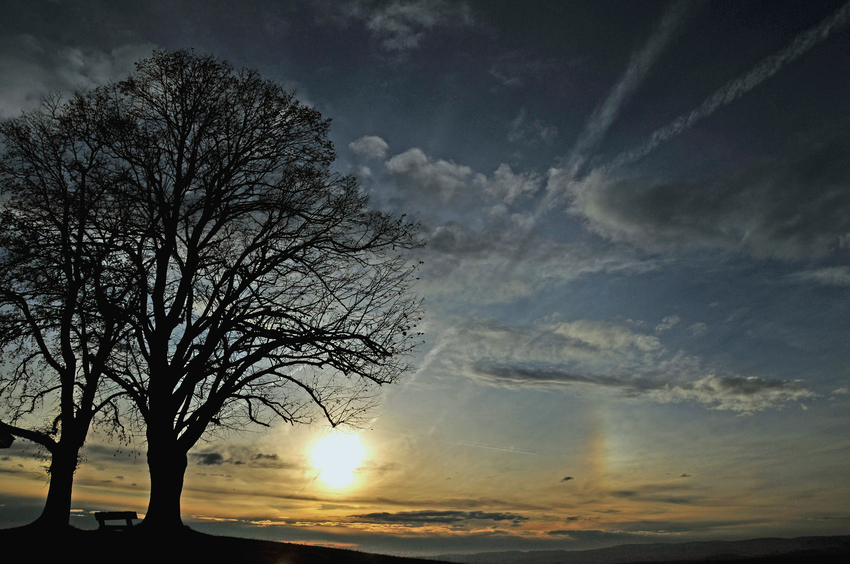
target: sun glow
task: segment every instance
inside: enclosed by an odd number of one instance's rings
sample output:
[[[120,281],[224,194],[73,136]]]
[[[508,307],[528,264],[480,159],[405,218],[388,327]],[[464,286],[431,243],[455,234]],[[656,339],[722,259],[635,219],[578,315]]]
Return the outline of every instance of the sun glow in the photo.
[[[351,435],[333,434],[321,439],[312,450],[311,459],[313,466],[320,471],[320,479],[333,488],[340,488],[350,485],[354,480],[354,472],[360,465],[365,455],[365,451],[359,441],[359,435],[355,434]]]

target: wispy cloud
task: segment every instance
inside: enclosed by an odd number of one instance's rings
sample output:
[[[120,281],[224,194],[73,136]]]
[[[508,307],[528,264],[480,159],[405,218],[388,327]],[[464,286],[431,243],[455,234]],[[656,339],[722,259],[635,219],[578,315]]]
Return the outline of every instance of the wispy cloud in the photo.
[[[522,143],[526,145],[533,146],[542,142],[544,144],[550,144],[558,136],[558,129],[554,125],[548,124],[537,118],[533,119],[528,116],[525,108],[522,108],[516,117],[511,121],[508,136],[508,140],[514,143]]]
[[[740,249],[757,256],[790,259],[821,256],[844,245],[850,229],[850,193],[846,188],[846,179],[850,171],[850,128],[845,124],[836,124],[807,137],[790,143],[785,150],[768,159],[761,159],[732,177],[712,182],[657,181],[641,178],[621,179],[597,169],[580,180],[569,182],[566,192],[572,197],[569,212],[582,219],[588,229],[612,241],[626,242],[651,250],[666,250],[693,246]],[[798,275],[798,280],[808,279],[839,284],[845,273],[840,268]]]
[[[516,524],[528,520],[528,517],[514,513],[474,511],[459,511],[449,510],[445,511],[429,510],[411,511],[392,513],[386,512],[354,515],[350,517],[364,522],[381,523],[393,523],[411,526],[420,526],[436,524],[460,524],[472,521],[494,521],[498,522],[505,521]]]
[[[326,4],[325,8],[335,20],[343,22],[357,21],[362,23],[384,51],[389,53],[402,54],[419,48],[426,35],[440,28],[453,28],[472,25],[474,21],[472,11],[466,2],[448,2],[444,0],[394,0],[390,2],[377,2],[369,0],[350,0],[345,2],[331,2]]]
[[[850,267],[846,266],[835,266],[801,271],[789,275],[789,279],[796,282],[813,282],[824,285],[835,286],[850,286]]]
[[[480,320],[454,330],[444,338],[449,343],[442,347],[439,359],[435,359],[429,369],[437,373],[461,374],[481,384],[513,389],[534,388],[571,388],[577,390],[609,390],[631,398],[645,398],[659,403],[692,402],[714,409],[749,414],[817,397],[802,380],[776,380],[721,373],[704,366],[700,359],[682,352],[666,350],[655,336],[633,331],[624,324],[584,321],[538,324],[532,327],[521,327],[499,322]]]
[[[361,165],[360,174],[373,196],[372,203],[380,209],[406,214],[422,223],[422,233],[428,244],[421,252],[425,261],[420,289],[432,296],[453,296],[468,303],[508,301],[540,291],[544,287],[592,273],[605,272],[627,273],[648,271],[657,267],[655,261],[623,248],[592,248],[582,243],[558,243],[533,237],[532,233],[537,226],[529,207],[542,190],[546,177],[533,171],[516,171],[508,164],[502,163],[487,175],[469,166],[429,155],[422,148],[415,147],[390,157],[389,145],[379,136],[366,136],[351,143],[350,150],[370,165],[367,170]],[[482,285],[481,279],[489,280],[490,284]],[[380,160],[379,166],[368,160]]]
[[[11,38],[0,38],[0,118],[15,117],[22,111],[33,109],[45,95],[52,93],[67,95],[77,89],[88,88],[110,81],[124,78],[133,68],[134,62],[149,55],[155,47],[151,44],[128,44],[108,50],[102,50],[58,45],[51,41],[28,34],[24,34]]]
[[[567,164],[569,176],[574,178],[586,161],[589,155],[599,144],[619,114],[620,110],[631,95],[640,85],[666,47],[677,35],[688,15],[690,2],[681,0],[670,5],[664,13],[658,25],[641,49],[633,53],[626,69],[604,102],[593,112],[573,148]]]
[[[535,215],[536,219],[547,213],[551,209],[559,205],[573,183],[618,116],[621,109],[635,90],[640,86],[652,67],[670,42],[676,36],[689,15],[690,4],[689,0],[680,0],[668,6],[655,29],[640,50],[633,52],[625,71],[615,84],[605,101],[592,113],[575,143],[563,166],[552,167],[549,172],[546,197],[539,204]]]
[[[787,65],[797,59],[819,43],[825,40],[835,31],[845,26],[850,18],[850,3],[847,3],[817,25],[798,35],[788,47],[764,60],[743,76],[727,83],[708,98],[697,108],[688,113],[682,115],[668,125],[655,131],[641,146],[621,154],[606,169],[612,170],[639,159],[653,151],[658,145],[681,133],[700,120],[709,116],[722,107],[731,103],[776,74]]]
[[[550,170],[547,185],[548,197],[538,213],[543,213],[565,194],[570,200],[570,213],[583,219],[590,230],[612,241],[627,242],[652,250],[700,246],[744,249],[755,255],[789,259],[822,255],[839,246],[845,246],[850,229],[848,192],[835,180],[845,178],[849,167],[846,155],[847,136],[839,124],[821,132],[815,138],[801,141],[771,162],[754,164],[749,170],[714,185],[680,182],[661,183],[644,179],[620,179],[615,174],[616,169],[643,157],[660,145],[758,86],[847,24],[850,19],[850,2],[816,25],[800,34],[783,50],[765,59],[746,74],[727,83],[704,101],[700,106],[653,133],[648,140],[636,148],[622,153],[610,163],[579,179],[576,174],[585,161],[582,156],[605,131],[608,118],[620,105],[625,86],[618,88],[595,114],[573,152],[567,166]],[[840,272],[820,273],[822,282],[840,283]],[[634,80],[643,75],[636,70],[631,74]],[[657,52],[646,45],[646,54]]]
[[[562,371],[554,368],[532,368],[504,366],[473,366],[466,372],[479,382],[516,387],[541,386],[567,386],[580,385],[603,388],[615,389],[630,397],[645,396],[659,403],[673,403],[691,401],[719,410],[750,414],[790,403],[797,403],[817,397],[802,380],[767,380],[755,377],[709,375],[694,382],[667,383],[663,380],[644,377],[636,377],[624,375],[599,376],[589,376]]]
[[[244,447],[233,446],[227,452],[211,451],[191,453],[190,456],[198,466],[220,466],[224,465],[247,466],[255,468],[282,469],[293,469],[304,470],[304,464],[285,460],[275,453],[259,453],[248,450]]]
[[[789,403],[796,403],[814,398],[817,394],[808,389],[803,380],[767,380],[756,377],[728,376],[718,376],[710,375],[695,382],[686,384],[668,385],[650,392],[649,397],[662,403],[685,401],[692,401],[711,406],[715,409],[733,411],[744,414],[749,414]]]

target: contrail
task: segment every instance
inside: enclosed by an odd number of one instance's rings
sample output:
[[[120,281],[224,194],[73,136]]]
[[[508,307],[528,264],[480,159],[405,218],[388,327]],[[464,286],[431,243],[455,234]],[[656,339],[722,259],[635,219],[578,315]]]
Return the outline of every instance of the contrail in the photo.
[[[459,441],[443,439],[438,439],[418,433],[410,431],[397,431],[389,429],[380,429],[380,431],[420,439],[426,440],[438,443],[484,449],[526,455],[539,456],[539,453],[510,448],[492,446]]]
[[[537,453],[509,448],[496,447],[472,443],[468,443],[455,441],[439,441],[444,443],[483,449],[499,451],[512,453],[529,455],[538,456],[538,453]]]
[[[604,169],[610,170],[635,161],[647,155],[663,142],[679,134],[701,119],[709,116],[721,107],[729,104],[777,73],[786,65],[803,55],[814,46],[827,38],[832,32],[846,24],[850,15],[850,1],[840,8],[832,15],[813,27],[797,36],[787,48],[767,58],[742,77],[729,82],[704,101],[702,105],[689,113],[682,115],[665,127],[656,130],[646,142],[638,148],[622,153]]]
[[[634,90],[639,86],[668,43],[674,38],[686,18],[689,0],[681,0],[668,7],[656,29],[641,50],[633,53],[626,70],[603,104],[593,112],[572,151],[568,162],[569,176],[573,179],[587,159],[587,154],[596,148],[618,115],[621,107]]]
[[[668,7],[652,34],[640,50],[633,53],[626,69],[605,100],[591,115],[576,142],[564,167],[551,169],[548,193],[538,206],[535,216],[540,216],[556,205],[556,200],[564,194],[555,187],[573,181],[577,176],[591,154],[599,144],[619,114],[621,108],[628,98],[641,84],[649,71],[670,41],[674,38],[688,15],[690,0],[679,0]],[[551,176],[554,172],[559,179],[556,183]]]

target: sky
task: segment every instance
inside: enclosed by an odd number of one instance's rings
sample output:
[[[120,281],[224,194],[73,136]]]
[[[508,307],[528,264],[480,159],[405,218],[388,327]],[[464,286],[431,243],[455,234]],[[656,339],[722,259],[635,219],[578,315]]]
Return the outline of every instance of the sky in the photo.
[[[337,433],[326,426],[261,428],[207,439],[191,451],[182,503],[185,522],[207,532],[407,554],[547,549],[583,549],[630,543],[850,534],[850,138],[850,3],[839,1],[655,1],[241,0],[129,1],[6,0],[0,22],[0,119],[34,108],[42,96],[121,79],[154,50],[192,48],[253,69],[297,91],[297,98],[330,118],[338,171],[357,176],[373,207],[420,221],[425,247],[412,258],[424,261],[416,291],[424,300],[423,342],[412,359],[415,368],[385,392],[368,425],[330,450],[351,453],[333,463],[350,471],[337,482],[320,465],[314,448]],[[72,525],[94,528],[93,510],[146,510],[148,485],[142,438],[125,445],[94,434],[76,476]],[[20,440],[0,454],[0,528],[23,524],[37,517],[48,487],[43,455]]]

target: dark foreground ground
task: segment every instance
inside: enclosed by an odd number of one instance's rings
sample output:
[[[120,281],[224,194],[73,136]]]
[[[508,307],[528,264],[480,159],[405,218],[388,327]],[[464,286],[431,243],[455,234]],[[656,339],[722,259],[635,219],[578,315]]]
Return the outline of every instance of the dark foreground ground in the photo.
[[[60,533],[45,531],[28,526],[19,528],[0,530],[0,562],[92,564],[219,564],[434,564],[434,560],[423,560],[365,553],[355,551],[241,538],[214,536],[186,529],[177,533],[155,534],[138,527],[120,531],[84,530],[70,528]]]
[[[29,526],[12,529],[0,529],[0,562],[114,564],[169,564],[173,563],[228,564],[436,564],[436,560],[406,558],[313,546],[209,535],[188,529],[169,534],[155,533],[140,527],[121,531],[82,530],[70,528],[62,532],[49,532]],[[844,537],[803,537],[796,539],[758,539],[725,543],[686,543],[671,545],[625,546],[578,552],[551,551],[486,553],[474,555],[445,555],[446,560],[466,564],[635,564],[639,563],[690,564],[845,564],[850,561],[850,536]]]

